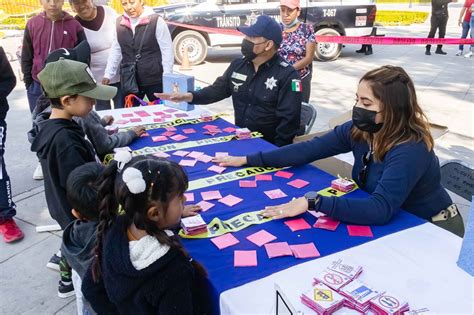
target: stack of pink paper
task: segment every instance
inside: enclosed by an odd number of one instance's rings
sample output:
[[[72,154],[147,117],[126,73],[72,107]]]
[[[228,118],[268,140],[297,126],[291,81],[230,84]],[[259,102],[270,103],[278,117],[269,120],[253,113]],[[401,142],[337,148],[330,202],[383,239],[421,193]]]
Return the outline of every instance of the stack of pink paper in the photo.
[[[380,315],[401,315],[405,312],[409,311],[409,306],[408,302],[404,301],[397,297],[393,295],[389,295],[386,291],[385,293],[371,300],[370,303],[371,304],[370,308],[375,314]]]
[[[334,261],[326,268],[330,270],[337,272],[350,278],[353,280],[359,276],[361,274],[363,270],[362,266],[353,264],[349,262],[345,261],[344,262],[342,259],[338,259]]]
[[[313,310],[318,314],[324,315],[328,314],[332,314],[344,306],[344,298],[340,294],[328,287],[323,284],[316,284],[312,289],[308,291],[301,295],[301,299],[302,303]]]
[[[370,300],[376,298],[382,294],[378,291],[365,284],[359,280],[355,279],[355,280],[348,284],[343,287],[339,292],[339,293],[345,297],[345,301],[344,305],[357,311],[364,314],[368,311],[371,306]]]
[[[251,133],[249,129],[247,128],[238,128],[240,129],[236,129],[236,134],[237,138],[241,140],[244,139],[250,139],[251,137]]]
[[[181,220],[181,226],[186,234],[191,235],[195,235],[207,232],[207,226],[205,222],[202,218],[200,214],[195,216],[183,218]]]
[[[344,275],[334,271],[327,269],[316,275],[314,279],[315,283],[322,283],[335,290],[338,291],[347,284],[352,281],[352,279]]]
[[[202,121],[206,122],[211,121],[212,121],[213,116],[212,115],[212,114],[206,111],[203,111],[200,116]]]
[[[341,178],[337,178],[331,182],[331,187],[339,191],[346,192],[348,192],[352,190],[355,186],[355,184],[351,181]]]

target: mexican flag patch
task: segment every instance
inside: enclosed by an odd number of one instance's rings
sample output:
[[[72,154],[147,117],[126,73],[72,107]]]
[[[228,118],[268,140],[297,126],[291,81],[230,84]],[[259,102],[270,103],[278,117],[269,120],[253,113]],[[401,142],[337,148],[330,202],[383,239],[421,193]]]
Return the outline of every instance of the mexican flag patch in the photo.
[[[292,82],[291,87],[292,85],[292,91],[297,92],[302,92],[302,87],[301,80],[293,79]]]

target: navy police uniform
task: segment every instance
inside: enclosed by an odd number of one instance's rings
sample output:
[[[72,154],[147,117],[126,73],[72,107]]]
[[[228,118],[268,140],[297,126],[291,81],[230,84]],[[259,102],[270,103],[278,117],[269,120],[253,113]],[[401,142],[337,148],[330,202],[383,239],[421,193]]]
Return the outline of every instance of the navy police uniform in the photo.
[[[290,144],[299,130],[302,98],[300,77],[296,70],[276,54],[270,60],[259,66],[257,73],[252,62],[244,58],[234,60],[222,76],[218,77],[213,84],[198,91],[193,91],[193,104],[206,104],[213,103],[232,96],[235,118],[235,124],[240,127],[245,127],[252,131],[259,131],[264,135],[264,139],[278,146]]]

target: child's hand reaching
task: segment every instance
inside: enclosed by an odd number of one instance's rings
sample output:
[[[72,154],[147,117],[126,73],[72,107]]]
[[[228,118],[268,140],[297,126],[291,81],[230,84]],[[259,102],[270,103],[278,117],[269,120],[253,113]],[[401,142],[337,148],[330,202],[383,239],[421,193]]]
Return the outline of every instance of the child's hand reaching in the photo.
[[[110,115],[107,115],[102,118],[106,125],[107,126],[111,125],[114,121],[114,117]]]
[[[132,130],[137,134],[135,135],[140,136],[146,132],[146,130],[144,126],[134,126],[136,127],[132,127]]]
[[[182,215],[182,217],[188,217],[197,215],[202,209],[200,206],[196,205],[185,205],[184,208]]]

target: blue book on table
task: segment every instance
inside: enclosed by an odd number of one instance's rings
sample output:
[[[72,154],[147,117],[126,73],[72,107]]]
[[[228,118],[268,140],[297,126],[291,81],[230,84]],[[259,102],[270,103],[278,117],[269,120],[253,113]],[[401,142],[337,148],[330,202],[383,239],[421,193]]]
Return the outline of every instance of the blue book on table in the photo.
[[[185,93],[190,91],[194,91],[194,77],[182,74],[172,74],[166,73],[168,74],[163,74],[163,93]],[[170,107],[186,111],[194,110],[194,105],[190,104],[186,102],[174,102],[165,100],[163,105]]]
[[[459,257],[457,264],[462,269],[472,276],[474,276],[474,195],[471,204],[471,208],[467,224]]]

